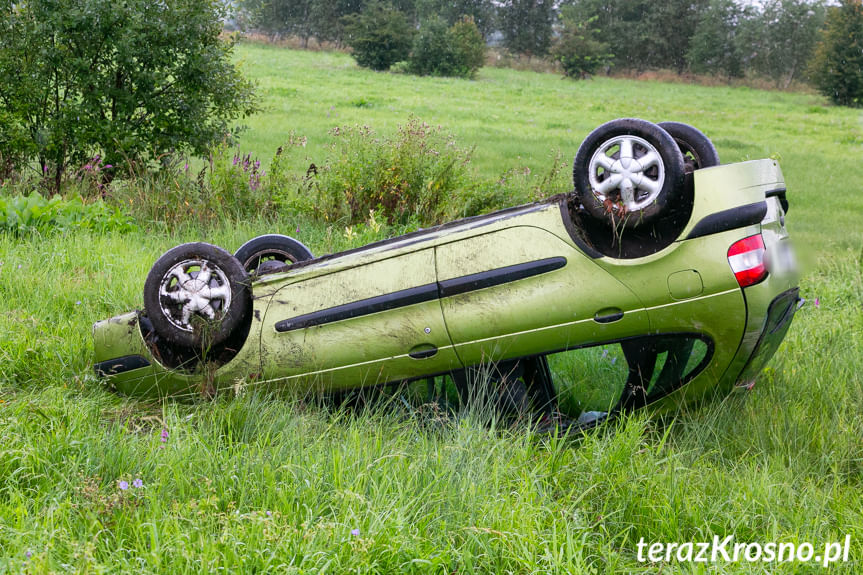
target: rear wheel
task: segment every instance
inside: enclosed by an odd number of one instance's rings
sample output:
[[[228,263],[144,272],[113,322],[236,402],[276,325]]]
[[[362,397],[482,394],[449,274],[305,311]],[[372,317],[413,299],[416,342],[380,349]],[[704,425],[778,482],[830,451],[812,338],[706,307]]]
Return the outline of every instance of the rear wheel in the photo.
[[[229,253],[219,247],[200,242],[183,244],[168,251],[159,258],[148,273],[144,288],[144,302],[147,315],[157,335],[168,342],[191,349],[203,350],[227,340],[242,323],[252,306],[247,284],[248,276],[238,260]]]
[[[256,237],[243,244],[237,251],[235,256],[240,262],[245,270],[250,274],[254,273],[258,275],[272,271],[284,265],[314,258],[311,251],[300,242],[288,236],[276,234],[269,234]]]
[[[717,150],[709,138],[698,129],[688,124],[677,122],[662,122],[657,124],[669,133],[677,144],[683,156],[686,174],[699,169],[720,165],[720,160]]]
[[[671,135],[659,126],[643,120],[630,118],[614,120],[602,125],[589,134],[579,148],[573,166],[573,175],[575,191],[586,212],[595,219],[609,221],[616,226],[636,227],[660,218],[670,206],[674,206],[683,196],[684,164],[681,152]]]

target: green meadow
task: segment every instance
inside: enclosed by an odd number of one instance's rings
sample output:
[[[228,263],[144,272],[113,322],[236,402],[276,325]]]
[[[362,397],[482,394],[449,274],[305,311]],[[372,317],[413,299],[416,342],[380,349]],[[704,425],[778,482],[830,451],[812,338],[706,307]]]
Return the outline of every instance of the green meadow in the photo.
[[[268,163],[292,132],[308,142],[290,161],[298,173],[325,160],[333,127],[360,124],[386,135],[413,118],[444,128],[473,153],[470,167],[476,179],[495,179],[512,169],[529,169],[523,199],[562,156],[568,164],[586,133],[607,120],[629,116],[692,123],[712,138],[724,163],[775,156],[781,162],[791,204],[787,223],[805,264],[800,290],[809,303],[799,312],[785,341],[752,390],[656,419],[640,412],[576,437],[538,434],[525,424],[510,428],[477,411],[454,413],[396,399],[357,411],[314,398],[249,392],[239,397],[155,402],[122,397],[102,387],[92,374],[91,323],[143,305],[141,292],[148,269],[161,253],[180,242],[204,240],[234,250],[254,235],[273,232],[296,235],[318,255],[370,240],[344,234],[344,227],[291,216],[198,223],[167,228],[141,221],[138,231],[0,234],[0,573],[196,573],[225,572],[286,573],[816,573],[825,569],[815,562],[639,562],[637,543],[701,542],[733,535],[736,542],[811,543],[819,556],[827,543],[851,540],[849,560],[828,567],[837,574],[863,572],[863,129],[863,113],[831,106],[813,94],[603,78],[575,82],[552,75],[485,67],[474,82],[361,71],[347,55],[243,44],[235,52],[245,72],[259,83],[263,109],[240,135],[239,148]],[[568,167],[554,183],[565,187]]]

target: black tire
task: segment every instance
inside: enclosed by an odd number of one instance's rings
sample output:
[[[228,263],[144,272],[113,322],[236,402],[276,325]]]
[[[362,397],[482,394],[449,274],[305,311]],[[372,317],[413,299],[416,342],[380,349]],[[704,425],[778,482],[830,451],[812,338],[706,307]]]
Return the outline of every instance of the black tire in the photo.
[[[720,161],[717,150],[709,138],[697,128],[684,123],[668,121],[657,124],[669,133],[674,139],[680,149],[684,159],[685,171],[689,173],[696,170],[719,165]]]
[[[262,264],[270,261],[282,264],[288,264],[308,260],[314,257],[311,251],[300,242],[288,236],[276,234],[269,234],[256,237],[243,244],[234,254],[248,274],[265,272],[264,268],[258,269]]]
[[[672,206],[676,205],[683,197],[685,173],[682,153],[670,134],[657,125],[640,119],[626,118],[607,122],[590,133],[580,146],[573,163],[573,178],[575,191],[586,212],[594,219],[629,228],[647,224],[661,217]],[[628,162],[624,168],[620,154],[624,141],[633,148],[631,158],[635,163]],[[650,158],[650,163],[644,168],[638,160]],[[608,190],[596,190],[606,181]],[[630,198],[626,199],[623,194],[624,185]],[[603,167],[600,162],[607,164],[608,168]],[[635,186],[630,185],[637,179]]]
[[[157,335],[172,344],[196,350],[205,350],[228,339],[241,324],[251,308],[251,299],[248,287],[248,275],[238,261],[228,252],[216,246],[201,242],[183,244],[165,252],[155,263],[148,274],[144,288],[144,304],[146,313]],[[209,271],[209,278],[204,285],[199,280],[200,273]]]

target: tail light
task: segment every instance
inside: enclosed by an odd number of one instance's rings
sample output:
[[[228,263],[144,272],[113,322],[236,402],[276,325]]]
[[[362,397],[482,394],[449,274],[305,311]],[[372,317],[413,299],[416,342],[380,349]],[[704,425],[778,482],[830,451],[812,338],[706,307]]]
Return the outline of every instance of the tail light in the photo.
[[[740,240],[731,245],[727,253],[729,263],[740,287],[747,287],[759,283],[767,277],[768,273],[764,260],[765,248],[761,233]]]

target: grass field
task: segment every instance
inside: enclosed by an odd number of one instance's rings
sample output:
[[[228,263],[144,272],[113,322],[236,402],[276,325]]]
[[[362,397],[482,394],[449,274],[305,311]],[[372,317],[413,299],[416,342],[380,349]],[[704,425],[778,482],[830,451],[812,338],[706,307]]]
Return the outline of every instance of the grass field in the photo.
[[[237,50],[247,73],[259,81],[266,111],[250,119],[240,147],[267,159],[292,131],[308,138],[307,161],[321,162],[331,127],[362,122],[385,134],[414,116],[452,131],[462,146],[473,146],[476,177],[493,178],[510,168],[528,166],[538,179],[558,149],[570,157],[591,128],[619,116],[692,122],[712,137],[724,162],[779,156],[789,188],[791,234],[809,256],[801,291],[810,303],[799,313],[783,345],[752,391],[658,421],[640,413],[576,439],[538,436],[524,429],[496,429],[474,414],[451,415],[397,405],[358,414],[321,406],[314,401],[254,394],[210,401],[150,403],[119,397],[101,388],[91,374],[91,323],[140,305],[145,274],[160,253],[179,242],[203,239],[233,250],[254,234],[277,231],[298,235],[316,254],[348,247],[340,229],[290,218],[180,227],[169,232],[94,233],[0,238],[0,572],[298,572],[809,573],[823,570],[813,563],[638,563],[637,542],[698,542],[733,534],[737,542],[810,542],[817,549],[851,535],[850,562],[833,564],[831,572],[863,572],[863,212],[863,116],[857,111],[827,107],[817,96],[606,79],[572,83],[552,75],[484,68],[475,82],[381,74],[357,69],[348,56],[245,45]]]

